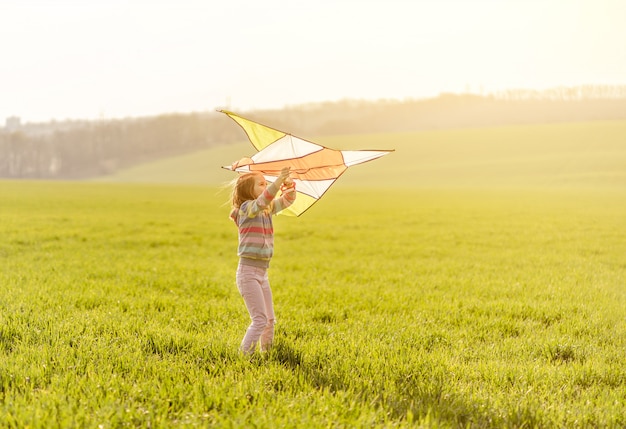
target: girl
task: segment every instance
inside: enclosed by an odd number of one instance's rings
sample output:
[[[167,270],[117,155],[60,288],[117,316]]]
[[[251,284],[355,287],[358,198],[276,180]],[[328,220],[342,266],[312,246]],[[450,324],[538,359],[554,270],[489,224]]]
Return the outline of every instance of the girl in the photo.
[[[238,249],[239,263],[236,275],[237,286],[243,298],[251,319],[251,322],[242,341],[240,348],[244,354],[252,354],[260,338],[261,351],[267,351],[273,340],[275,318],[271,291],[267,271],[273,252],[273,234],[272,215],[288,207],[294,202],[296,194],[294,181],[290,179],[290,167],[284,167],[275,182],[268,186],[264,176],[259,172],[246,173],[240,176],[235,183],[232,195],[232,209],[230,216],[239,228],[239,244]],[[283,193],[280,198],[274,199],[282,185]]]

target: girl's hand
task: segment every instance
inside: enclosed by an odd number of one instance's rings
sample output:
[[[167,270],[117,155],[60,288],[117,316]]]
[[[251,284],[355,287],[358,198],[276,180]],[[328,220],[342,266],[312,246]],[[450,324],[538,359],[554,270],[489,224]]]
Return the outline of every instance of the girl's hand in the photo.
[[[279,186],[285,182],[287,181],[291,181],[290,176],[290,167],[283,167],[281,171],[279,177],[278,175],[277,181]]]
[[[291,181],[291,182],[292,183],[288,184],[286,182],[282,185],[280,189],[282,193],[282,196],[287,198],[291,200],[295,199],[295,191],[296,193],[295,186],[295,182]]]

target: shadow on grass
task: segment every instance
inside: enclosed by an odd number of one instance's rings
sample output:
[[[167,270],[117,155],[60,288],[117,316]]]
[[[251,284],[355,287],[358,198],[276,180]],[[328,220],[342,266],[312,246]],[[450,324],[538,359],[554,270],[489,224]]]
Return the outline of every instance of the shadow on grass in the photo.
[[[329,370],[319,363],[307,362],[302,352],[285,342],[277,342],[267,356],[267,360],[277,363],[299,375],[312,387],[334,393],[341,391],[353,393],[352,397],[367,406],[377,406],[387,416],[394,420],[412,423],[442,425],[453,427],[540,427],[547,422],[541,420],[541,411],[521,404],[515,410],[498,410],[489,408],[484,404],[476,403],[450,391],[442,374],[429,374],[423,371],[393,373],[388,369],[388,380],[370,379],[363,379],[350,370],[339,374],[334,365],[334,370]]]

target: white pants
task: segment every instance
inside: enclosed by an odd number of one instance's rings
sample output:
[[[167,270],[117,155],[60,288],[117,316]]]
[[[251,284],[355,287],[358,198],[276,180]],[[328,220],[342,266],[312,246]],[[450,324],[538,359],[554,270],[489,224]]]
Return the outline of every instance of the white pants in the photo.
[[[250,354],[254,352],[257,344],[260,339],[261,345],[261,351],[265,351],[269,349],[273,340],[274,334],[274,326],[275,318],[271,290],[268,278],[267,269],[247,265],[239,264],[236,275],[236,280],[239,291],[243,298],[251,319],[251,323],[248,328],[240,346],[241,351],[246,354]]]

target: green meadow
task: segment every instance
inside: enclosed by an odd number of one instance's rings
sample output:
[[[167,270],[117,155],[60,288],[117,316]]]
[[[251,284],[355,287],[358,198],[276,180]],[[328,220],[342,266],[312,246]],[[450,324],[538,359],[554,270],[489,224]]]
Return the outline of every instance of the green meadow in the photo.
[[[626,122],[593,123],[437,131],[407,134],[330,137],[312,140],[336,148],[397,149],[380,160],[349,169],[323,199],[300,218],[276,217],[276,249],[270,272],[277,318],[275,347],[269,352],[245,358],[236,350],[250,320],[235,285],[237,230],[228,219],[228,190],[221,185],[233,177],[218,168],[250,153],[248,145],[232,145],[135,168],[91,182],[0,181],[0,426],[17,428],[220,427],[347,427],[515,427],[622,427],[626,425],[626,317]]]

